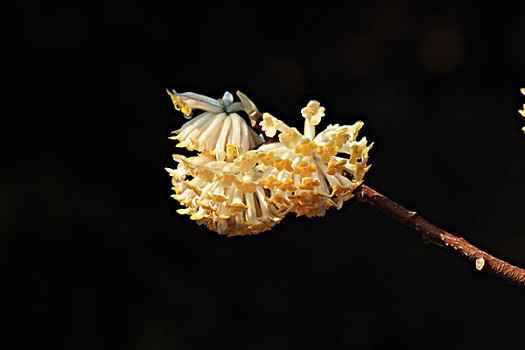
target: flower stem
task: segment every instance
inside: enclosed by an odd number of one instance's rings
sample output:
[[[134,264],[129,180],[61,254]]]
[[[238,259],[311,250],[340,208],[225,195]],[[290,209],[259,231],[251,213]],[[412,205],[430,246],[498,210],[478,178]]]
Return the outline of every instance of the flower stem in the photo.
[[[441,229],[430,223],[415,212],[410,211],[376,191],[365,185],[361,185],[354,192],[358,201],[366,203],[379,210],[402,224],[415,230],[420,233],[425,243],[432,243],[456,253],[473,263],[477,270],[482,270],[492,274],[510,283],[521,287],[525,287],[525,270],[512,265],[481,250],[463,239]]]
[[[304,129],[304,136],[307,138],[311,141],[314,139],[315,135],[315,125],[312,124],[308,118],[305,118]]]

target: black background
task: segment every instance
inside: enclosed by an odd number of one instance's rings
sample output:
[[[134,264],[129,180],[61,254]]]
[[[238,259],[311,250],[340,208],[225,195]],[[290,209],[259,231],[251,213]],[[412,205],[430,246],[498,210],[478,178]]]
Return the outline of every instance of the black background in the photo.
[[[174,142],[166,138],[185,121],[163,90],[192,91],[218,98],[226,91],[244,91],[260,108],[294,125],[301,126],[300,109],[311,99],[319,99],[328,114],[320,124],[366,122],[360,134],[375,142],[366,183],[447,230],[518,266],[525,266],[525,136],[521,130],[525,123],[517,111],[525,101],[518,88],[525,86],[525,2],[403,1],[398,0],[303,4],[232,2],[201,3],[185,1],[77,3],[20,2],[3,12],[3,86],[8,89],[2,113],[0,225],[3,292],[4,343],[14,340],[17,348],[118,349],[241,349],[441,347],[506,348],[523,337],[525,292],[478,270],[464,260],[432,245],[424,245],[418,235],[368,206],[350,200],[340,211],[331,209],[325,217],[313,219],[288,217],[270,231],[254,237],[224,238],[175,213],[179,206],[170,196],[170,179],[163,167],[173,167]]]

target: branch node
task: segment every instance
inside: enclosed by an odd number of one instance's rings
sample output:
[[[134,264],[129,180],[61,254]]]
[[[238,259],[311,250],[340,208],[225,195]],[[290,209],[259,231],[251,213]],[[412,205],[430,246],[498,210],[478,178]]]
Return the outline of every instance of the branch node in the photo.
[[[476,259],[475,264],[476,269],[479,271],[481,271],[485,264],[485,259],[483,257],[479,257],[481,258]]]

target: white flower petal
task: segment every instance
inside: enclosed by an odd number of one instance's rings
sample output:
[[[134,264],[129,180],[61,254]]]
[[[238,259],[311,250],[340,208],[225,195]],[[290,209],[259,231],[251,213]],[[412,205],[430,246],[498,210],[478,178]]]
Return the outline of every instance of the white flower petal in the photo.
[[[178,94],[184,103],[189,107],[193,109],[199,109],[215,113],[220,113],[224,111],[224,107],[218,100],[208,97],[204,95],[198,94],[191,92],[186,92],[184,93]],[[174,91],[173,89],[173,93],[177,93]]]

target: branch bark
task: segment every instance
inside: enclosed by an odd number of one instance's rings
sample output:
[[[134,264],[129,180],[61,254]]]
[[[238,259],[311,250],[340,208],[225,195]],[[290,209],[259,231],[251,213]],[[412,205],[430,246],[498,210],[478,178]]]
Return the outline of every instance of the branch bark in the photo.
[[[471,244],[464,239],[456,236],[437,227],[426,220],[414,211],[410,211],[369,187],[365,185],[361,185],[354,192],[358,201],[366,203],[377,209],[399,222],[417,231],[422,237],[425,242],[434,244],[460,255],[475,265],[476,269],[490,273],[510,283],[521,287],[525,287],[525,270],[510,264],[485,252]]]

